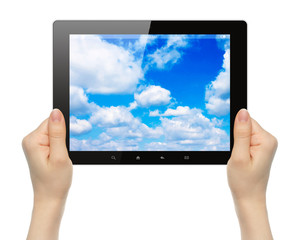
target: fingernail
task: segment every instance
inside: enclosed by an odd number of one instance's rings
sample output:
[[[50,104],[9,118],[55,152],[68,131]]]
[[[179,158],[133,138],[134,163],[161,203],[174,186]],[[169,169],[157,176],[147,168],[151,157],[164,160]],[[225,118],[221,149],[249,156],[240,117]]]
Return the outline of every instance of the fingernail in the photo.
[[[54,122],[60,122],[62,118],[61,112],[57,109],[53,109],[53,111],[51,113],[51,120]]]
[[[238,118],[239,122],[247,122],[249,118],[249,114],[247,110],[245,109],[241,109],[238,114]]]

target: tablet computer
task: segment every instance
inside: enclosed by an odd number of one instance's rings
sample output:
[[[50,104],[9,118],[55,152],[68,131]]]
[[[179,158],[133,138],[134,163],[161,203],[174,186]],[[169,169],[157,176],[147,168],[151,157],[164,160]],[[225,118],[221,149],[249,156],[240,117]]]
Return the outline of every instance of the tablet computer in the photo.
[[[233,125],[235,116],[239,109],[247,107],[247,27],[245,21],[119,21],[55,21],[53,39],[53,105],[62,111],[66,121],[67,133],[66,142],[70,157],[74,164],[226,164],[230,156],[233,144]]]

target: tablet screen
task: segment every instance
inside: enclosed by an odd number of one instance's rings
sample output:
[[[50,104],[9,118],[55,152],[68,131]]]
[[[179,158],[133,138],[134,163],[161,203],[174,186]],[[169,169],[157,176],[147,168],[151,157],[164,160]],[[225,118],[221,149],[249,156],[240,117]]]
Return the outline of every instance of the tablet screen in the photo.
[[[219,34],[213,35],[195,34],[191,35],[159,34],[120,34],[116,35],[106,34],[69,34],[70,48],[70,117],[70,151],[230,151],[230,35]]]

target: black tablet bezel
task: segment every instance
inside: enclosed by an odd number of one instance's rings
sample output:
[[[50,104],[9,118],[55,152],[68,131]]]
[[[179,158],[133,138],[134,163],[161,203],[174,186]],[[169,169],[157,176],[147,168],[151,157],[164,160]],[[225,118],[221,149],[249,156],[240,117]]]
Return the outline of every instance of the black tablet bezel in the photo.
[[[233,125],[235,116],[239,109],[243,108],[247,108],[247,25],[245,21],[177,21],[123,20],[79,21],[66,21],[62,20],[53,22],[53,107],[58,108],[63,112],[66,122],[67,135],[66,139],[66,143],[70,158],[72,159],[73,164],[226,164],[230,156],[233,144]],[[230,122],[230,151],[193,151],[189,152],[179,151],[73,151],[69,151],[69,45],[69,34],[112,34],[230,34]]]

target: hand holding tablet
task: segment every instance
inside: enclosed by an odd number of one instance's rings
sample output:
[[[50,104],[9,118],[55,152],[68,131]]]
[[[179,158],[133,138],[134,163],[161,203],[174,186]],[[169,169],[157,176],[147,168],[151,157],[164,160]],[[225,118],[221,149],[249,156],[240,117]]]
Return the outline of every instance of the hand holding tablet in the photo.
[[[67,128],[67,146],[73,163],[78,164],[118,163],[139,164],[193,164],[197,163],[208,164],[225,164],[229,158],[233,142],[232,135],[233,119],[238,109],[246,106],[246,23],[237,21],[83,21],[56,21],[54,25],[54,107],[60,108],[65,116]]]
[[[257,122],[250,117],[246,110],[241,110],[236,117],[234,129],[234,136],[235,142],[232,154],[227,167],[228,182],[231,190],[240,224],[241,230],[242,238],[258,239],[263,235],[267,239],[272,239],[271,230],[269,224],[266,205],[266,190],[272,162],[277,146],[277,140],[269,133],[259,126]],[[64,120],[60,112],[56,109],[51,113],[50,118],[45,120],[36,130],[24,138],[23,143],[23,148],[28,161],[34,193],[34,208],[30,228],[27,239],[45,238],[54,239],[58,239],[58,233],[61,219],[72,178],[72,165],[68,156],[65,141],[65,133],[66,135]]]

